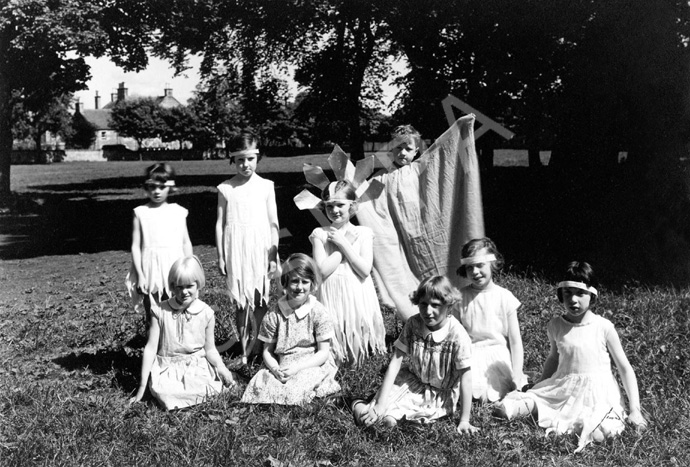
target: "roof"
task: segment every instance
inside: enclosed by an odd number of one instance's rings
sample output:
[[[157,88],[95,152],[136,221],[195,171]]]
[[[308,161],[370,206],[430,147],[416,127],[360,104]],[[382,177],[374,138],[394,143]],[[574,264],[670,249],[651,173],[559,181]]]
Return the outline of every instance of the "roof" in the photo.
[[[111,114],[111,110],[103,109],[83,109],[85,110],[80,110],[80,114],[90,123],[98,130],[107,130],[112,129],[110,116]]]
[[[183,106],[176,98],[171,95],[166,95],[162,96],[156,98],[156,104],[163,108],[171,108]]]

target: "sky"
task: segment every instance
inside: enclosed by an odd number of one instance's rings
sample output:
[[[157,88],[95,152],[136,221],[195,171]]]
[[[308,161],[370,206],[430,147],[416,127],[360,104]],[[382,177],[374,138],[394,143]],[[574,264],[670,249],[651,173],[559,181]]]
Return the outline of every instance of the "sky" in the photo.
[[[149,58],[149,66],[141,72],[136,73],[132,72],[126,73],[114,64],[107,57],[97,58],[89,57],[85,60],[91,68],[92,79],[87,82],[88,89],[74,93],[84,109],[95,109],[95,95],[97,90],[100,97],[100,104],[101,108],[111,100],[111,93],[115,93],[120,83],[124,82],[128,92],[128,96],[155,97],[164,95],[164,89],[169,86],[173,91],[173,96],[183,104],[187,104],[200,80],[198,69],[201,61],[200,57],[190,57],[189,64],[192,68],[186,71],[180,76],[174,77],[174,71],[167,62],[153,56]],[[390,103],[396,93],[396,89],[391,83],[390,77],[388,82],[384,84],[384,105]],[[394,72],[401,73],[406,72],[406,63],[398,61],[393,63]],[[291,91],[296,94],[296,86]]]
[[[164,89],[169,85],[172,89],[174,97],[184,105],[192,96],[199,81],[198,68],[201,59],[194,57],[189,60],[193,68],[174,78],[174,71],[166,61],[153,57],[149,57],[149,66],[144,71],[136,73],[131,72],[126,73],[105,57],[97,59],[90,57],[85,60],[91,67],[92,78],[87,83],[89,89],[75,93],[85,109],[95,109],[95,95],[97,90],[100,97],[101,107],[111,101],[111,93],[115,92],[119,84],[123,82],[128,90],[128,96],[155,97],[164,95]]]

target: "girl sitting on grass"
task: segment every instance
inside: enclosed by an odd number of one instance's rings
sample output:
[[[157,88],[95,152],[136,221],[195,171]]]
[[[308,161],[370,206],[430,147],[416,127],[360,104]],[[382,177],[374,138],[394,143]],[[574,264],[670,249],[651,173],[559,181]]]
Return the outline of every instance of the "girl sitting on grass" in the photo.
[[[205,277],[201,263],[196,256],[188,256],[175,262],[169,271],[168,281],[173,297],[157,306],[152,306],[147,343],[144,349],[140,384],[136,395],[130,399],[130,404],[142,400],[150,376],[150,392],[166,410],[179,409],[203,402],[207,397],[220,393],[224,388],[235,384],[235,377],[225,366],[215,346],[214,335],[215,318],[213,309],[197,298],[205,283]]]
[[[412,302],[419,307],[420,313],[410,317],[395,344],[395,352],[387,369],[381,388],[369,404],[360,399],[353,402],[352,409],[356,423],[369,426],[381,420],[387,426],[393,426],[401,419],[425,423],[453,414],[460,401],[460,421],[456,431],[469,434],[479,431],[470,422],[472,375],[470,370],[471,346],[470,338],[462,326],[448,311],[458,298],[458,291],[453,288],[448,279],[442,276],[433,276],[422,281],[411,297]],[[409,355],[409,367],[402,368],[403,358]]]
[[[493,278],[503,267],[503,259],[492,240],[485,237],[471,240],[463,246],[461,264],[457,271],[458,275],[466,278],[470,281],[469,285],[461,289],[461,298],[453,310],[454,316],[462,323],[472,340],[472,363],[473,398],[485,402],[495,402],[514,389],[522,389],[527,383],[527,379],[523,372],[523,346],[517,312],[520,302],[510,291],[494,283]]]
[[[125,282],[136,311],[145,310],[147,325],[150,318],[151,303],[158,304],[172,295],[167,283],[168,274],[171,266],[177,259],[192,255],[192,247],[187,228],[186,219],[189,211],[175,203],[167,203],[168,195],[175,191],[175,172],[168,163],[157,163],[147,168],[143,185],[148,199],[148,203],[134,209],[131,251],[132,265]]]
[[[593,313],[591,308],[596,302],[599,293],[593,286],[595,273],[587,262],[573,262],[568,265],[563,281],[558,284],[557,295],[565,313],[549,322],[547,332],[550,344],[550,352],[545,362],[540,382],[524,393],[511,392],[496,408],[497,414],[509,419],[515,416],[534,415],[540,426],[556,433],[575,433],[579,436],[578,451],[591,441],[600,441],[623,432],[626,416],[618,384],[611,370],[611,357],[619,371],[630,405],[630,412],[626,420],[642,430],[647,424],[641,413],[637,381],[635,374],[625,354],[614,326],[610,321]]]
[[[334,335],[331,320],[323,305],[312,295],[318,288],[320,281],[318,270],[312,259],[305,254],[292,254],[282,267],[281,283],[286,293],[278,302],[278,310],[272,310],[265,317],[258,338],[264,342],[263,367],[251,380],[242,398],[242,402],[291,405],[304,405],[316,397],[326,396],[341,390],[334,378],[337,368],[330,352],[330,340]]]

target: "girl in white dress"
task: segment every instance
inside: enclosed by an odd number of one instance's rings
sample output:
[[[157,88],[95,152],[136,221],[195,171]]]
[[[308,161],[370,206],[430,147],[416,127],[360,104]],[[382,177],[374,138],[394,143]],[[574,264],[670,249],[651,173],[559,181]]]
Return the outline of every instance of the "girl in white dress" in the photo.
[[[319,288],[320,278],[315,264],[309,256],[302,254],[292,254],[282,267],[281,283],[286,293],[278,302],[278,309],[271,311],[265,316],[258,338],[264,343],[263,366],[249,383],[241,402],[290,405],[305,405],[315,397],[323,397],[341,390],[335,379],[337,368],[330,352],[330,342],[333,336],[333,328],[329,314],[312,294]]]
[[[458,292],[444,276],[433,276],[422,281],[411,297],[413,303],[419,307],[419,313],[409,318],[395,344],[395,352],[390,362],[380,390],[369,404],[357,399],[351,405],[356,424],[362,423],[369,426],[379,421],[391,427],[402,419],[422,423],[426,423],[453,414],[460,402],[460,421],[456,431],[462,434],[471,434],[479,430],[470,423],[472,375],[470,368],[471,343],[466,331],[450,313],[450,307],[458,298]],[[408,365],[403,368],[403,360],[408,356]]]
[[[333,223],[329,226],[316,228],[309,237],[313,247],[313,256],[323,278],[323,284],[319,293],[319,299],[331,315],[335,331],[332,348],[337,364],[350,364],[358,366],[370,355],[385,352],[385,329],[383,319],[371,274],[373,258],[373,231],[367,227],[353,225],[350,221],[355,214],[357,205],[355,189],[348,180],[329,183],[322,193],[322,199],[327,217]]]
[[[563,281],[558,284],[557,294],[565,312],[548,323],[547,332],[550,344],[550,352],[544,364],[540,382],[524,393],[510,393],[497,407],[497,414],[506,418],[531,414],[536,417],[540,426],[556,433],[574,433],[579,436],[578,451],[591,441],[599,441],[622,432],[625,426],[626,415],[618,384],[611,370],[611,357],[616,365],[628,397],[630,412],[626,420],[640,429],[644,429],[647,423],[641,413],[637,381],[635,374],[626,356],[614,326],[609,320],[594,314],[591,309],[596,302],[598,291],[593,287],[594,272],[587,262],[573,262],[568,265]]]
[[[200,403],[209,397],[220,393],[227,387],[235,384],[235,378],[225,366],[215,346],[214,337],[215,318],[213,309],[197,298],[205,283],[205,277],[201,263],[195,255],[177,260],[171,267],[168,281],[173,297],[157,305],[153,304],[147,342],[143,354],[140,385],[135,396],[130,399],[130,404],[142,400],[148,383],[151,393],[166,410],[179,409]]]
[[[502,268],[503,260],[494,243],[488,238],[470,240],[462,249],[461,266],[457,269],[457,274],[470,280],[470,285],[461,289],[461,299],[453,310],[453,314],[463,325],[472,339],[472,349],[473,398],[485,402],[498,400],[514,389],[520,389],[527,384],[527,379],[523,372],[523,346],[517,314],[520,303],[510,291],[494,283],[493,276]]]
[[[147,323],[150,318],[151,303],[157,304],[171,296],[167,280],[170,268],[174,262],[180,258],[192,255],[192,247],[187,228],[186,219],[189,211],[177,204],[167,202],[169,194],[176,190],[175,181],[175,172],[168,163],[157,163],[147,169],[143,185],[149,202],[134,209],[131,251],[132,265],[126,280],[127,288],[136,311],[146,310]]]
[[[230,154],[230,163],[235,165],[238,174],[218,185],[217,223],[215,231],[219,270],[226,278],[227,291],[236,308],[236,323],[242,347],[243,363],[247,364],[247,358],[256,342],[260,325],[266,312],[270,289],[270,280],[276,270],[279,228],[273,181],[264,179],[255,173],[260,156],[257,137],[248,133],[243,133],[233,143],[233,150]],[[221,347],[221,351],[232,346],[232,341]],[[248,328],[251,323],[251,340]]]

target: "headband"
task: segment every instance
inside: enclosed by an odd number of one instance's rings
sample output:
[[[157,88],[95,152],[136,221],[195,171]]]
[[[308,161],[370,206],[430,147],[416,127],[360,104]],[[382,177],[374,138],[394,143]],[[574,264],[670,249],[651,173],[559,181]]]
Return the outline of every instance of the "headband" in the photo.
[[[144,185],[160,185],[161,183],[158,181],[150,179],[147,179],[144,183]],[[169,180],[163,183],[162,184],[163,186],[168,187],[174,187],[175,185],[175,181],[173,180]]]
[[[352,202],[354,201],[343,196],[337,196],[337,193],[342,192],[342,190],[336,190],[336,187],[338,182],[330,182],[327,188],[329,197],[329,199],[325,202],[327,203],[333,201],[343,201]]]
[[[257,149],[243,149],[245,150],[240,150],[232,152],[228,155],[231,157],[239,156],[244,155],[255,155],[259,154],[259,150]]]
[[[460,264],[461,266],[473,264],[483,263],[487,262],[496,261],[496,256],[493,254],[486,254],[488,255],[474,256],[462,258]]]
[[[587,291],[592,294],[597,295],[599,294],[596,288],[588,286],[584,283],[575,281],[563,281],[558,283],[558,289],[562,288],[571,287],[581,289]]]

